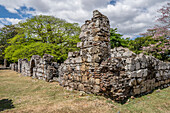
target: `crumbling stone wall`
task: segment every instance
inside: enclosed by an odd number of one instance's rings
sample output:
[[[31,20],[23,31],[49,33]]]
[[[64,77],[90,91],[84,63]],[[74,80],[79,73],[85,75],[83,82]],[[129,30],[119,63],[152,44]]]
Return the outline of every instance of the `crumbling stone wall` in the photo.
[[[58,78],[58,66],[59,66],[56,62],[52,62],[53,56],[46,54],[43,56],[44,57],[39,59],[37,64],[33,69],[33,78],[43,79],[44,80],[48,81],[56,79],[57,76]]]
[[[100,72],[95,69],[100,66],[101,61],[105,60],[109,55],[110,48],[109,41],[110,32],[110,27],[108,18],[96,10],[96,11],[93,12],[93,17],[91,20],[87,20],[83,26],[81,28],[80,38],[81,40],[82,41],[77,44],[77,47],[81,47],[79,52],[69,52],[68,57],[68,58],[64,63],[64,65],[62,69],[63,74],[60,75],[62,79],[61,82],[62,86],[72,89],[82,90],[82,91],[95,93],[99,92],[100,86]],[[93,78],[96,83],[93,83]]]
[[[148,93],[159,87],[168,87],[170,82],[170,63],[166,63],[159,60],[151,56],[141,54],[137,55],[131,51],[127,48],[119,47],[112,49],[110,49],[110,43],[109,45],[110,37],[110,27],[108,18],[99,12],[96,9],[93,13],[93,16],[91,20],[87,20],[83,26],[82,24],[80,36],[81,42],[77,43],[77,47],[79,47],[81,51],[71,52],[68,53],[68,57],[65,62],[60,65],[52,60],[53,58],[51,55],[45,54],[42,59],[39,55],[33,55],[30,62],[26,59],[19,59],[18,64],[11,64],[11,69],[19,72],[25,76],[30,76],[34,78],[42,79],[48,81],[54,80],[58,81],[64,87],[71,90],[76,90],[83,91],[87,93],[91,93],[108,96],[113,99],[118,101],[123,100],[130,96]]]
[[[11,64],[11,69],[20,73],[24,76],[29,76],[33,78],[42,79],[48,81],[57,81],[58,79],[59,72],[58,71],[59,64],[55,62],[53,62],[53,56],[46,54],[45,54],[42,59],[39,55],[33,55],[30,61],[29,61],[26,59],[19,59],[18,61],[18,65],[15,63]]]
[[[117,100],[123,100],[128,97],[131,96],[148,93],[154,90],[155,88],[160,87],[168,87],[170,82],[170,63],[166,63],[159,60],[151,56],[149,56],[141,54],[137,55],[126,48],[119,47],[111,50],[111,57],[106,60],[102,62],[98,70],[100,70],[102,76],[100,80],[101,87],[100,91],[106,95],[107,95]]]
[[[22,68],[20,69],[22,69],[21,74],[24,76],[30,76],[30,63],[27,59],[23,59],[21,60],[22,64]]]
[[[80,47],[80,51],[76,52],[69,52],[68,58],[60,67],[59,79],[62,86],[66,87],[67,89],[84,91],[88,93],[93,93],[108,96],[116,100],[123,100],[128,97],[133,95],[137,95],[143,93],[147,93],[158,87],[165,87],[169,86],[170,80],[170,63],[166,63],[159,60],[151,56],[147,56],[142,54],[137,55],[128,49],[120,47],[112,49],[110,49],[109,40],[109,33],[110,27],[108,18],[96,10],[93,13],[93,18],[85,22],[85,23],[81,28],[81,32],[80,36],[81,42],[77,43],[77,47]]]
[[[18,71],[18,65],[15,63],[14,63],[10,64],[10,66],[11,70],[16,71]]]

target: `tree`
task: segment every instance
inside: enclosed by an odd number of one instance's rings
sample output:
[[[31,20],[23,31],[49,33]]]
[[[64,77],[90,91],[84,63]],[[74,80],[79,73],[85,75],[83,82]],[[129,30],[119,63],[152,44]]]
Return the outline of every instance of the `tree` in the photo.
[[[167,5],[162,7],[158,12],[162,14],[161,15],[157,20],[161,23],[161,25],[157,25],[153,28],[152,29],[148,29],[147,32],[142,34],[144,37],[152,37],[153,40],[154,38],[154,43],[152,43],[146,46],[144,46],[141,48],[144,52],[146,54],[151,54],[157,58],[158,58],[162,60],[166,60],[170,61],[170,32],[169,27],[170,29],[170,3],[167,3]]]
[[[124,39],[124,38],[121,37],[124,36],[118,33],[115,32],[117,32],[117,28],[113,29],[114,28],[111,28],[110,33],[110,40],[111,48],[123,46],[121,47],[128,47],[129,39],[129,38]]]
[[[5,55],[4,54],[4,50],[9,46],[8,41],[8,40],[12,38],[16,35],[18,34],[18,29],[13,25],[5,25],[4,27],[0,28],[0,64],[4,63],[3,62],[4,57]]]
[[[67,57],[67,53],[70,51],[74,51],[79,49],[75,46],[79,40],[80,27],[79,27],[77,23],[69,23],[64,20],[50,16],[39,15],[28,19],[24,22],[19,22],[21,23],[17,24],[17,28],[19,29],[19,33],[16,36],[9,40],[10,45],[5,51],[6,55],[5,56],[7,59],[15,62],[20,58],[25,58],[30,59],[32,55],[36,54],[42,56],[46,53],[49,54],[53,55],[55,60],[58,62],[63,62]]]

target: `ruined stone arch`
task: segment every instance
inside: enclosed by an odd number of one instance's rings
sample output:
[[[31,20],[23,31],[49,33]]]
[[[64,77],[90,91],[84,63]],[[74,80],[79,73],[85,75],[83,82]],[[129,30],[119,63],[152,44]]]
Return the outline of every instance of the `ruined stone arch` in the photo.
[[[31,75],[29,76],[33,76],[33,68],[37,66],[37,65],[40,61],[41,57],[38,55],[33,55],[30,61],[30,73]]]

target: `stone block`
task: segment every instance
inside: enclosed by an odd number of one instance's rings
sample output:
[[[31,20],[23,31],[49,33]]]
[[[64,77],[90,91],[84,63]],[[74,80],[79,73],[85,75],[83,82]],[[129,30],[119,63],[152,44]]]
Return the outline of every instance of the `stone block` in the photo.
[[[136,70],[139,70],[140,68],[140,62],[138,61],[134,62],[136,63]]]
[[[80,91],[84,91],[84,85],[83,84],[79,84],[78,87],[79,92]]]
[[[131,51],[127,51],[123,53],[123,56],[127,57],[131,57],[134,53]]]
[[[94,39],[94,41],[99,41],[100,39],[100,37],[99,36],[95,36]]]
[[[139,70],[135,73],[137,73],[137,77],[142,77],[143,75],[143,70],[141,70],[143,69]]]
[[[98,86],[100,83],[100,79],[95,79],[95,82]]]
[[[88,82],[87,77],[85,74],[83,77],[82,75],[82,81],[83,83],[87,83]]]
[[[134,92],[135,95],[140,94],[140,88],[136,88],[135,87]]]
[[[146,77],[148,74],[148,69],[144,69],[143,72],[143,77]]]
[[[141,78],[138,78],[137,81],[138,85],[139,84],[143,81]]]
[[[76,63],[82,63],[82,59],[79,55],[79,57],[77,57],[74,59]]]
[[[69,52],[68,55],[68,57],[72,57],[73,56],[73,52]]]
[[[100,86],[98,85],[94,85],[93,90],[94,93],[98,93],[100,90]]]
[[[129,83],[129,86],[133,86],[137,85],[136,79],[131,79]]]
[[[147,92],[146,91],[146,86],[143,86],[141,89],[141,93]]]
[[[77,45],[77,47],[81,48],[83,45],[83,43],[82,42],[78,42]]]

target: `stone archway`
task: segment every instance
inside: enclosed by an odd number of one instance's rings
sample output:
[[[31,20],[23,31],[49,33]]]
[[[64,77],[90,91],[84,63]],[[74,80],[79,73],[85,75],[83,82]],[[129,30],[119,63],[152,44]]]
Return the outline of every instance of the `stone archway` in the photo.
[[[31,76],[33,76],[33,69],[35,66],[35,60],[31,60],[31,69],[30,67]]]

